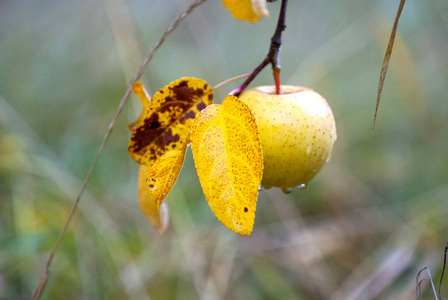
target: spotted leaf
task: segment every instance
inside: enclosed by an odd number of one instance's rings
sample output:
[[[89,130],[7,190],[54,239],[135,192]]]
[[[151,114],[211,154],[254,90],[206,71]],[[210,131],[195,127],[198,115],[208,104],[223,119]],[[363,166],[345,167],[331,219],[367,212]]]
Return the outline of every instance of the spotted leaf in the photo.
[[[196,167],[203,191],[212,210],[220,221],[229,229],[242,235],[249,235],[253,229],[258,191],[262,176],[263,164],[262,151],[255,120],[248,106],[234,96],[227,96],[221,105],[211,105],[198,114],[191,127],[191,138],[193,154]]]
[[[141,99],[144,111],[138,120],[127,127],[133,132],[128,145],[128,150],[131,157],[139,163],[150,167],[154,164],[156,160],[168,151],[182,148],[190,143],[190,131],[191,125],[197,113],[213,102],[213,92],[211,87],[204,80],[193,78],[183,78],[173,82],[157,92],[149,102],[141,83],[134,84],[134,90]]]

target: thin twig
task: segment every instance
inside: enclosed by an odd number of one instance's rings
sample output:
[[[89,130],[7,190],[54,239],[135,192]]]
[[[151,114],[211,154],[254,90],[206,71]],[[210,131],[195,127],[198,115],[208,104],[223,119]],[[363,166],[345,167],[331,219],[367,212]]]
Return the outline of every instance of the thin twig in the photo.
[[[439,285],[438,291],[439,299],[443,299],[441,297],[441,290],[442,282],[446,266],[447,256],[448,246],[448,242],[447,242],[445,247],[444,254],[444,259],[442,272],[440,280]]]
[[[391,34],[388,45],[383,62],[382,68],[380,74],[379,84],[378,88],[377,99],[374,117],[372,131],[373,132],[375,125],[380,101],[383,88],[383,84],[385,79],[394,43],[398,25],[398,22],[400,17],[406,0],[401,0],[399,6],[398,11],[396,16]]]
[[[220,83],[219,83],[212,88],[214,90],[221,87],[222,86],[226,84],[234,81],[237,80],[249,77],[252,74],[250,73],[246,73],[248,74],[244,74],[233,77],[226,80]]]
[[[230,95],[240,96],[238,95],[243,92],[246,88],[253,80],[264,68],[266,66],[269,64],[270,60],[267,56],[254,70],[250,75],[243,83],[240,87],[230,92]]]
[[[432,277],[429,269],[428,268],[427,266],[419,271],[416,277],[416,294],[417,300],[419,300],[421,297],[421,290],[420,286],[421,282],[426,281],[424,280],[430,281],[433,291],[435,299],[435,300],[439,300],[437,296],[436,290],[434,285]],[[429,279],[423,278],[425,279],[419,280],[419,277],[422,271],[426,271],[427,272]]]
[[[422,271],[426,269],[428,267],[424,267],[426,268],[421,269],[418,273],[416,277],[416,299],[418,300],[421,298],[421,294],[420,283],[424,280],[420,280],[419,282],[419,277]]]
[[[246,89],[246,88],[253,80],[269,63],[272,65],[274,78],[276,87],[276,90],[279,95],[280,91],[280,83],[279,76],[280,72],[279,57],[282,41],[281,39],[282,33],[286,28],[286,18],[287,6],[288,0],[282,0],[278,21],[274,35],[272,36],[269,51],[267,55],[261,63],[253,70],[251,74],[241,86],[230,93],[231,95],[235,95],[237,96]]]
[[[65,224],[55,244],[47,262],[38,284],[32,296],[32,300],[36,300],[40,299],[44,290],[50,274],[50,270],[49,270],[55,254],[72,220],[78,205],[93,171],[103,150],[105,144],[111,134],[116,122],[122,111],[126,102],[130,95],[133,85],[139,80],[148,64],[152,59],[155,52],[163,43],[168,35],[177,28],[180,23],[199,5],[207,0],[196,0],[187,10],[178,15],[178,17],[166,28],[161,37],[150,49],[140,65],[134,77],[130,81],[127,89],[124,95],[121,99],[116,112],[111,121],[101,143],[94,160],[86,176],[80,191],[71,209]]]

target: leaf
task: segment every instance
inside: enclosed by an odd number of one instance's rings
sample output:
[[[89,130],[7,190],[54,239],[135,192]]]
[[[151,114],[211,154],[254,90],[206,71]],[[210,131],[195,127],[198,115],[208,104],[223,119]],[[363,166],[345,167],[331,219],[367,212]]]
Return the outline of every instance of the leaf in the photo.
[[[143,165],[140,165],[138,176],[138,200],[140,207],[144,214],[147,218],[158,230],[161,235],[163,235],[168,227],[169,219],[169,214],[167,205],[164,203],[159,207],[151,197],[150,190],[147,183],[147,176],[149,168]]]
[[[157,92],[149,102],[141,83],[134,84],[134,90],[140,98],[143,104],[144,111],[137,121],[131,124],[128,128],[133,132],[128,145],[128,150],[131,157],[139,163],[151,167],[159,157],[168,151],[182,148],[190,143],[190,131],[191,125],[197,113],[213,102],[213,90],[206,82],[200,79],[192,78],[183,78],[173,82]]]
[[[157,204],[158,208],[171,190],[175,183],[181,170],[185,156],[187,147],[185,144],[181,149],[177,149],[168,151],[163,155],[157,159],[153,166],[151,167],[146,175],[147,186],[150,191],[151,199]]]
[[[258,189],[262,178],[263,164],[262,152],[255,120],[248,106],[234,96],[227,96],[224,100],[222,105],[213,105],[209,106],[199,114],[194,121],[191,130],[191,140],[194,160],[204,194],[212,210],[220,221],[229,229],[242,235],[250,235],[254,222]]]
[[[266,0],[223,0],[222,2],[226,8],[230,10],[233,17],[240,20],[244,20],[250,22],[254,22],[258,21],[261,17],[265,17],[269,16],[269,12],[266,6]]]

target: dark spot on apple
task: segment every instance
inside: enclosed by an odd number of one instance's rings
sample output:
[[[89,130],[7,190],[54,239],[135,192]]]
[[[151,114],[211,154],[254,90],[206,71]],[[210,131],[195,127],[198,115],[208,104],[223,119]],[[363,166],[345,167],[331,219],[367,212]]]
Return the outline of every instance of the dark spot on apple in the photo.
[[[244,212],[248,212],[248,208],[246,207],[244,207]]]

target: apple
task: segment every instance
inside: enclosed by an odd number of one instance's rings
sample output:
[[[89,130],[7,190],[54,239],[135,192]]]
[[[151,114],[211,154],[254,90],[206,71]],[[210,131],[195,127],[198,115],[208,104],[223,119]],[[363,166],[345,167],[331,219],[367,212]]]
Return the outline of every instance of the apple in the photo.
[[[312,89],[298,86],[281,85],[281,94],[276,94],[275,86],[261,86],[243,92],[239,98],[248,105],[254,115],[263,152],[264,168],[261,184],[263,188],[279,187],[286,193],[291,192],[292,188],[298,186],[303,189],[330,158],[333,146],[337,136],[335,122],[331,108],[323,97]]]

